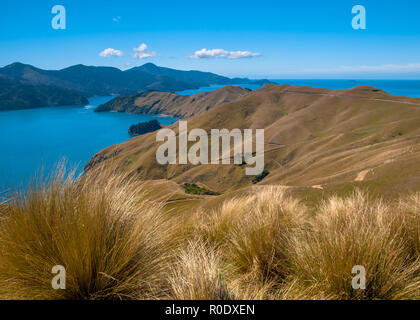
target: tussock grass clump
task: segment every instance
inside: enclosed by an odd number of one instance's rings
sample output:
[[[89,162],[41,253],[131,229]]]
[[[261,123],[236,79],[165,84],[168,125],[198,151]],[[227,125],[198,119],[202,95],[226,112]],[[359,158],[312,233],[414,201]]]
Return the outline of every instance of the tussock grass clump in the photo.
[[[243,212],[230,230],[227,239],[226,259],[232,272],[243,276],[245,281],[258,280],[264,283],[272,281],[281,282],[288,273],[290,267],[288,258],[290,247],[290,239],[297,229],[304,228],[306,208],[299,201],[288,196],[283,188],[269,187],[256,194],[251,196],[244,202],[239,199],[233,200],[232,206]],[[228,212],[222,212],[223,215],[228,215]],[[227,209],[223,207],[222,211]]]
[[[221,250],[225,264],[231,279],[235,277],[235,282],[240,286],[244,283],[257,282],[261,287],[282,282],[289,270],[289,263],[288,254],[291,236],[299,229],[305,227],[306,208],[298,200],[288,196],[283,187],[265,187],[261,191],[241,197],[229,200],[222,205],[220,209],[204,217],[197,228],[198,235]]]
[[[420,258],[414,254],[413,247],[418,247],[419,238],[414,240],[415,235],[412,228],[413,218],[411,212],[402,206],[387,205],[383,201],[370,199],[368,195],[357,191],[351,196],[345,199],[333,197],[323,203],[318,210],[316,217],[311,221],[312,227],[310,231],[294,236],[293,253],[290,257],[293,264],[293,270],[292,277],[298,280],[293,284],[295,288],[290,291],[290,296],[339,299],[407,299],[420,297]],[[353,290],[352,285],[352,268],[356,265],[362,265],[366,270],[366,290]]]
[[[411,250],[411,254],[414,256],[420,257],[420,193],[416,193],[400,199],[398,206],[395,210],[399,213],[399,217],[403,220],[402,225],[403,234],[401,236],[405,238],[407,242],[408,246],[408,250]]]
[[[199,241],[190,242],[185,249],[181,251],[177,263],[173,265],[169,280],[172,290],[170,298],[180,300],[227,300],[235,298],[229,291],[226,285],[224,277],[222,275],[223,271],[221,261],[220,252]]]
[[[87,177],[75,182],[71,174],[66,178],[62,169],[47,182],[39,184],[10,200],[7,207],[2,207],[0,225],[0,298],[7,299],[143,299],[155,297],[164,294],[166,281],[164,277],[165,266],[171,258],[170,253],[175,241],[171,238],[173,230],[159,204],[148,201],[144,197],[142,186],[134,181],[116,177],[99,180]],[[51,268],[57,264],[66,267],[66,290],[53,290],[51,284],[53,276]]]

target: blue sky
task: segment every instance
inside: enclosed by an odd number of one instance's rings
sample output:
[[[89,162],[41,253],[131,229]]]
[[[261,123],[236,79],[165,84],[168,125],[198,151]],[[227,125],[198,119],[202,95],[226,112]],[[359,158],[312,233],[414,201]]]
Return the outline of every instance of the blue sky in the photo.
[[[226,0],[198,1],[181,0],[161,1],[126,0],[113,1],[85,0],[2,0],[0,6],[0,67],[17,61],[48,69],[56,69],[75,64],[115,66],[124,69],[150,62],[163,66],[187,70],[193,69],[214,72],[229,76],[246,76],[254,78],[391,78],[420,79],[420,0],[389,1],[383,0],[285,1],[281,0],[247,1]],[[366,8],[367,30],[356,30],[352,28],[352,7],[359,4]],[[50,12],[54,5],[63,5],[66,9],[66,30],[54,30],[50,24],[54,15]],[[108,48],[115,49],[106,52],[100,57],[101,52]],[[104,57],[113,53],[121,56]],[[196,53],[204,48],[208,50]]]

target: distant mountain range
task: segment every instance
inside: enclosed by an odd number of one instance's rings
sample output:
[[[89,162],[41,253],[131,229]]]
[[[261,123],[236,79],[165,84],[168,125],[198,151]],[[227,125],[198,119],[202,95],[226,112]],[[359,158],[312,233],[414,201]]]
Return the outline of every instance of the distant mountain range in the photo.
[[[182,71],[168,68],[160,67],[150,63],[124,71],[117,68],[76,65],[60,70],[43,70],[30,65],[19,63],[14,63],[0,69],[0,110],[21,109],[33,107],[82,104],[87,104],[86,98],[91,96],[117,94],[130,94],[153,90],[171,92],[192,89],[216,84],[220,85],[239,84],[267,84],[269,80],[262,80],[256,81],[244,78],[229,78],[212,73],[196,71]]]
[[[129,95],[121,95],[96,108],[94,112],[104,112],[108,111],[141,114],[161,114],[183,118],[191,117],[205,112],[219,105],[232,102],[252,92],[251,90],[233,86],[225,86],[224,88],[209,92],[204,92],[193,95],[182,96],[174,93],[152,91]]]

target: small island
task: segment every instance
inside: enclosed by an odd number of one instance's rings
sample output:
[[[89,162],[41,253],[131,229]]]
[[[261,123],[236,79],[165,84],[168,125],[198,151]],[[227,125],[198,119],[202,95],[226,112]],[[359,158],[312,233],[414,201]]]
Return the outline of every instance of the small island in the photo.
[[[151,132],[153,132],[162,128],[158,121],[156,120],[150,120],[152,121],[145,122],[130,126],[128,133],[133,136],[142,135]]]

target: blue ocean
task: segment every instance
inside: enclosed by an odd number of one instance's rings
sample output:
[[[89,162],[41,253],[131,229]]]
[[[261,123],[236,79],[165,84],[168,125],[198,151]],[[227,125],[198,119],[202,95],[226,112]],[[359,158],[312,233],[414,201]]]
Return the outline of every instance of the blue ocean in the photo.
[[[312,80],[280,79],[272,80],[272,81],[279,84],[300,85],[330,89],[337,89],[339,90],[352,88],[358,86],[369,86],[377,88],[387,92],[392,95],[399,96],[420,97],[420,80],[330,80],[326,79],[322,80]]]
[[[83,168],[92,156],[108,146],[121,143],[131,138],[128,132],[130,125],[157,119],[161,124],[168,125],[178,120],[176,118],[118,113],[95,113],[93,108],[108,101],[115,97],[94,97],[89,99],[90,103],[87,107],[74,107],[70,106],[45,108],[25,110],[0,112],[0,194],[26,185],[35,175],[41,174],[41,169],[45,172],[50,172],[61,160],[66,159],[68,168],[78,168],[77,173],[83,172]]]
[[[270,79],[270,81],[281,85],[287,84],[292,85],[304,85],[314,87],[329,89],[335,89],[339,90],[352,88],[358,86],[371,86],[385,91],[393,95],[399,96],[420,97],[420,80],[347,80],[313,79]],[[223,85],[215,85],[213,86],[205,87],[195,90],[189,90],[178,92],[178,94],[189,95],[201,92],[206,92],[216,90],[223,87]],[[239,86],[253,90],[261,88],[260,85],[247,84]]]
[[[60,107],[0,112],[0,194],[24,185],[43,169],[44,172],[48,172],[62,159],[67,159],[68,166],[72,168],[77,167],[79,173],[83,172],[83,167],[94,154],[111,145],[121,143],[129,139],[128,129],[130,125],[156,119],[162,124],[166,125],[176,122],[176,118],[116,113],[93,113],[95,107],[112,99],[114,97],[95,97],[89,99],[90,103],[87,107]],[[346,89],[362,85],[376,87],[394,95],[401,96],[420,97],[420,80],[311,80],[277,79],[272,81],[279,84],[300,85],[332,89]],[[200,92],[206,92],[218,89],[222,87],[217,85],[193,90],[182,91],[177,93],[184,95],[190,95]],[[243,87],[255,90],[261,87],[257,85],[243,85]]]

